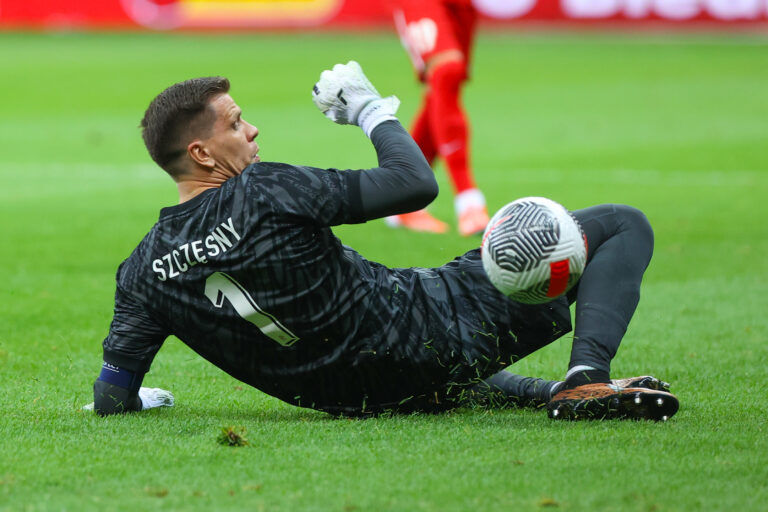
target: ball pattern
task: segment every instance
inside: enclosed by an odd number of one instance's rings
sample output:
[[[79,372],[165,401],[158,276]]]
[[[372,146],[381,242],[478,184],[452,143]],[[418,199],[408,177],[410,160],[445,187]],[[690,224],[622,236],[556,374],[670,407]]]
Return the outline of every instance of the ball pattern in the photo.
[[[510,298],[519,302],[534,304],[548,302],[567,292],[579,279],[584,269],[587,251],[583,232],[577,221],[563,206],[546,198],[529,197],[517,200],[502,207],[490,221],[484,235],[481,252],[484,268],[494,286]]]

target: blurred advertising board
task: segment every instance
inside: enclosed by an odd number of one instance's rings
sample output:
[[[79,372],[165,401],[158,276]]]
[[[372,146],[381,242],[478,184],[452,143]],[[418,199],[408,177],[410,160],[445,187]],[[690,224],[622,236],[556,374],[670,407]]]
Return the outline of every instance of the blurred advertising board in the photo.
[[[398,0],[0,0],[0,28],[9,29],[39,28],[78,29],[94,28],[157,29],[290,28],[312,27],[349,28],[391,25],[391,13]],[[485,21],[500,25],[543,24],[557,25],[680,26],[704,25],[712,27],[754,26],[768,28],[768,0],[472,0]]]

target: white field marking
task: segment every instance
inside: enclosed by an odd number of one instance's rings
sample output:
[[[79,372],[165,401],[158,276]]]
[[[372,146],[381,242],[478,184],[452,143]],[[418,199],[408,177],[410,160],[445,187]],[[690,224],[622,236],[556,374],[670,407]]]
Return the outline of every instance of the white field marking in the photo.
[[[516,183],[560,183],[574,181],[585,184],[654,185],[677,186],[689,188],[702,187],[768,187],[768,172],[753,170],[721,171],[663,171],[647,169],[529,169],[522,168],[502,169],[486,169],[477,171],[487,175],[509,175],[510,186]]]
[[[36,200],[59,197],[70,197],[88,196],[94,192],[153,187],[175,189],[173,182],[165,172],[154,164],[131,164],[57,163],[44,162],[40,163],[3,164],[0,178],[5,177],[6,186],[0,188],[0,199],[15,202],[31,199]]]

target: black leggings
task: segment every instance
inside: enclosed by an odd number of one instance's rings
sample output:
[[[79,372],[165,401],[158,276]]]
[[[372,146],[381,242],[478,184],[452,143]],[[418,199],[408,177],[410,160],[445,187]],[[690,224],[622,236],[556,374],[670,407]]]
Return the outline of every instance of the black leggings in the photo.
[[[616,353],[639,301],[641,280],[652,256],[654,239],[652,229],[645,215],[637,209],[629,206],[608,204],[578,210],[573,212],[586,234],[588,245],[588,257],[584,273],[575,287],[567,293],[570,304],[576,301],[574,339],[569,368],[579,365],[587,365],[610,373],[610,363]]]

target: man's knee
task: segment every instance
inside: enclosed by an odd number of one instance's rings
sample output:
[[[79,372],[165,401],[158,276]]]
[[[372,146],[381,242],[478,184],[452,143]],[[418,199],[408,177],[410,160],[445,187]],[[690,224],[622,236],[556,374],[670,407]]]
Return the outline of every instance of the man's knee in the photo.
[[[616,238],[632,252],[636,252],[641,259],[649,260],[653,251],[654,237],[653,231],[647,218],[643,212],[636,208],[620,204],[602,204],[595,206],[573,211],[573,215],[580,223],[586,235],[588,244],[589,261],[604,243]]]
[[[438,64],[431,69],[428,75],[428,81],[433,93],[444,93],[450,91],[457,91],[467,76],[466,69],[466,63],[462,60],[448,60]]]
[[[621,231],[631,231],[634,237],[645,240],[652,249],[654,240],[654,232],[646,215],[640,210],[634,207],[617,203],[614,207]]]

